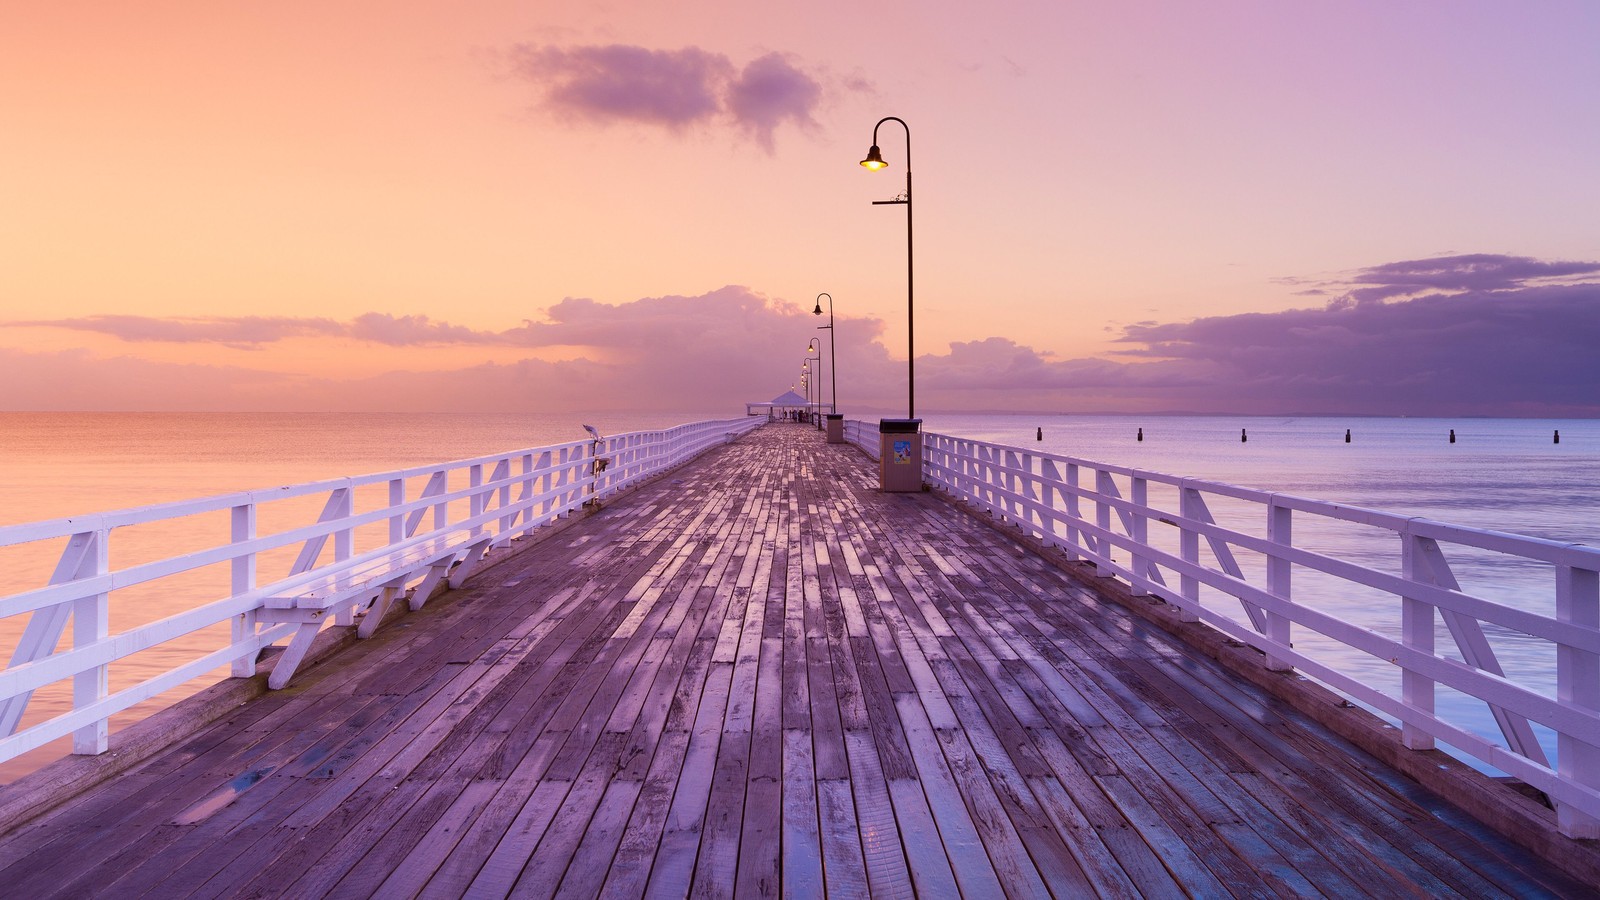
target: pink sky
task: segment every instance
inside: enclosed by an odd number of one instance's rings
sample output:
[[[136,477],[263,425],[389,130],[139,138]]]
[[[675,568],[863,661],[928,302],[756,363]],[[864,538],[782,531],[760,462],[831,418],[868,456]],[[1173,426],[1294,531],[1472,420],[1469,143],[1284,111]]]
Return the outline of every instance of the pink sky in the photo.
[[[1600,7],[1588,2],[1064,3],[806,5],[474,2],[114,3],[22,0],[7,5],[0,59],[0,409],[728,409],[787,390],[818,322],[809,312],[819,291],[836,299],[843,412],[893,412],[905,399],[905,242],[903,210],[870,206],[903,188],[906,145],[895,125],[880,133],[887,172],[857,167],[879,117],[905,118],[916,142],[918,409],[1600,415],[1600,114]]]

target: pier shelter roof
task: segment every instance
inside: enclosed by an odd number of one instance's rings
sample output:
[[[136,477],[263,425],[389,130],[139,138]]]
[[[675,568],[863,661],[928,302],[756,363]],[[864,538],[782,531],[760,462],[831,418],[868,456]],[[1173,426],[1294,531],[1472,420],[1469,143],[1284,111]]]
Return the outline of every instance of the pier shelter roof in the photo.
[[[791,389],[769,401],[746,403],[747,415],[755,415],[764,411],[770,415],[783,410],[805,410],[817,405]]]

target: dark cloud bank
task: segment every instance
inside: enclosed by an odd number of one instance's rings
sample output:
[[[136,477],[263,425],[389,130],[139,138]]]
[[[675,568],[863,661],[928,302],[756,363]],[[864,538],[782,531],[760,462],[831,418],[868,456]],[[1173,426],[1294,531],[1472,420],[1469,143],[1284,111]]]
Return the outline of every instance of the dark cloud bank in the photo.
[[[1130,359],[1159,360],[1167,369],[1188,373],[1196,382],[1176,393],[1208,411],[1277,412],[1407,415],[1600,415],[1600,284],[1574,280],[1600,273],[1600,263],[1547,262],[1521,257],[1478,254],[1393,263],[1362,270],[1346,282],[1345,291],[1322,308],[1202,319],[1186,323],[1131,326],[1121,340],[1137,346],[1125,352]]]
[[[1581,280],[1600,273],[1600,264],[1475,255],[1386,264],[1316,288],[1336,298],[1317,308],[1129,326],[1118,359],[1058,360],[1006,338],[975,339],[917,359],[919,407],[930,410],[1385,415],[1600,416],[1600,284]],[[399,371],[353,383],[290,378],[251,371],[244,356],[238,367],[182,367],[129,359],[93,360],[81,353],[52,356],[0,351],[0,382],[40,386],[17,396],[70,397],[55,408],[147,408],[150,388],[158,385],[176,408],[532,410],[730,409],[783,392],[795,381],[805,345],[819,322],[807,310],[734,286],[699,296],[659,296],[616,306],[572,298],[552,306],[544,320],[501,331],[476,330],[426,318],[372,313],[344,322],[319,318],[224,318],[169,320],[115,316],[5,323],[1,325],[74,329],[112,335],[129,342],[208,343],[255,351],[278,341],[317,335],[398,348],[489,346],[508,348],[575,348],[582,358],[552,363],[532,359],[447,372]],[[888,357],[878,320],[845,317],[838,320],[839,398],[845,412],[893,411],[903,401],[905,363]]]

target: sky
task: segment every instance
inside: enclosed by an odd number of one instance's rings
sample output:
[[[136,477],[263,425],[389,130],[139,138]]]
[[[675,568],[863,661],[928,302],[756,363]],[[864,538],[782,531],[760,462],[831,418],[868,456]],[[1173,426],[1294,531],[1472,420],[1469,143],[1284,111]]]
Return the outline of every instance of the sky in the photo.
[[[907,207],[872,205],[903,193],[913,134],[916,411],[1600,416],[1600,3],[1457,0],[1021,2],[748,4],[456,0],[237,3],[8,0],[0,35],[0,410],[729,411],[796,387],[830,295],[836,351],[810,380],[852,417],[907,411]],[[884,116],[878,135],[886,170],[858,166]]]

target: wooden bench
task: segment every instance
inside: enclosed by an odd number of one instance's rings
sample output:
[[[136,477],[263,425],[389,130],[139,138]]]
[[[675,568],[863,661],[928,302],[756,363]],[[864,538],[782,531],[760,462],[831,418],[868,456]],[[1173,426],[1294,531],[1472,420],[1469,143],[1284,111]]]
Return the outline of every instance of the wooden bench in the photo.
[[[357,630],[358,638],[370,637],[409,582],[421,577],[408,602],[413,611],[420,609],[442,581],[452,588],[459,587],[486,553],[493,536],[486,534],[465,537],[459,533],[433,537],[389,551],[364,555],[323,568],[316,577],[308,581],[286,580],[284,590],[267,595],[257,618],[264,623],[295,623],[299,626],[267,679],[271,690],[285,687],[306,655],[317,633],[331,616],[365,607],[366,611]]]

